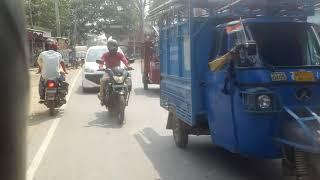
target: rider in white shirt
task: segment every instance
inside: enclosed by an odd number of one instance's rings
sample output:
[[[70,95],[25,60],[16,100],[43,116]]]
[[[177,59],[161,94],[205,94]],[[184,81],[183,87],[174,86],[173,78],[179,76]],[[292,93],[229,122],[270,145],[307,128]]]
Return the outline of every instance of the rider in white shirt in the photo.
[[[46,51],[42,52],[39,56],[37,61],[39,66],[39,73],[41,73],[41,76],[39,84],[39,89],[40,101],[44,101],[45,95],[45,87],[44,85],[47,80],[54,80],[58,79],[62,81],[66,80],[65,79],[64,74],[68,74],[61,54],[57,51],[58,47],[54,40],[47,40],[45,46]],[[62,74],[61,67],[63,71],[63,73]]]

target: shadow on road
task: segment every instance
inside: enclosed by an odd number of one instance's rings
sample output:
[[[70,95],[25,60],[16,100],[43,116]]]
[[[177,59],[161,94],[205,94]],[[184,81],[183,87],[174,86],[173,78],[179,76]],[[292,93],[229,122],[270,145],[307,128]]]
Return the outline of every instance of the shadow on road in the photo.
[[[63,116],[64,112],[64,110],[62,109],[57,109],[56,112],[55,116],[50,116],[49,113],[49,109],[47,110],[42,112],[36,113],[33,114],[28,117],[27,126],[34,126],[42,123],[48,121],[55,119],[60,118]]]
[[[85,92],[84,92],[82,87],[81,84],[75,92],[78,94],[83,95],[91,95],[99,93],[99,88],[90,88],[85,90]]]
[[[135,88],[134,91],[135,95],[141,96],[142,95],[153,98],[159,98],[160,94],[160,89],[158,88],[150,88],[147,90],[143,90],[145,89],[138,87],[140,88]]]
[[[118,129],[122,127],[123,126],[119,124],[116,117],[111,115],[109,112],[105,111],[106,112],[96,112],[95,115],[96,115],[96,119],[92,121],[88,122],[88,126],[84,126],[87,127],[92,127],[109,128]]]
[[[151,128],[146,128],[134,136],[155,168],[159,172],[160,179],[171,180],[196,180],[205,180],[209,179],[228,180],[284,180],[281,174],[281,165],[280,161],[274,160],[260,160],[246,159],[234,154],[225,151],[212,145],[211,140],[203,141],[203,137],[190,137],[191,141],[186,150],[182,150],[175,147],[171,136],[161,136]],[[201,142],[192,139],[201,139]],[[145,139],[149,140],[146,143]]]

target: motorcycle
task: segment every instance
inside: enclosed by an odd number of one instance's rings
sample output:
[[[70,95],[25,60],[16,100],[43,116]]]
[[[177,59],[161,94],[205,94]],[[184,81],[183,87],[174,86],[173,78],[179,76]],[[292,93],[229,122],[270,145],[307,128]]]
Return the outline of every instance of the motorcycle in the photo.
[[[49,107],[49,112],[50,116],[54,116],[56,107],[57,108],[59,108],[63,105],[66,104],[65,96],[66,96],[68,92],[68,88],[69,84],[58,79],[56,80],[47,80],[45,84],[45,101],[41,103],[43,103],[48,109]]]
[[[116,67],[112,69],[107,68],[102,70],[106,72],[106,73],[108,77],[107,83],[105,85],[105,97],[101,97],[103,98],[103,103],[112,115],[116,115],[118,120],[119,124],[123,124],[125,115],[125,109],[128,104],[132,87],[131,77],[129,71],[133,70],[134,69],[130,68],[125,69],[119,66]],[[101,60],[97,60],[97,64],[101,64]]]

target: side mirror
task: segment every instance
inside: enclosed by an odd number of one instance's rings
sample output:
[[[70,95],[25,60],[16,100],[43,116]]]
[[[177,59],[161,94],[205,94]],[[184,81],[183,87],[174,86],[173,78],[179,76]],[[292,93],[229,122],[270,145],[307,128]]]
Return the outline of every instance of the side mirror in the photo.
[[[257,51],[257,46],[256,42],[252,41],[249,42],[247,42],[239,45],[235,48],[237,49],[239,53],[240,61],[239,60],[238,65],[242,67],[246,67],[253,66],[255,63],[256,65],[257,57],[256,59]]]
[[[96,63],[102,65],[104,64],[102,60],[96,60]]]
[[[257,45],[255,41],[251,41],[238,45],[239,47],[240,57],[241,59],[245,59],[251,56],[256,56],[257,54]]]

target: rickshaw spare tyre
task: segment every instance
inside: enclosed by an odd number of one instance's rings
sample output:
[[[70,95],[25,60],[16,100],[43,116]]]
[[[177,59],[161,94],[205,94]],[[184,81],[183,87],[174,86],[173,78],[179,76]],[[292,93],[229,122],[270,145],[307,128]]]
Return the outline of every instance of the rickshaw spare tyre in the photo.
[[[184,149],[187,147],[188,141],[188,132],[187,125],[181,120],[176,117],[176,115],[173,116],[172,127],[174,140],[177,147]]]

